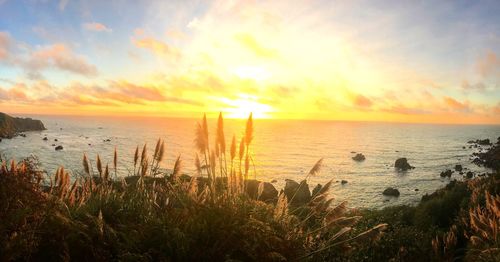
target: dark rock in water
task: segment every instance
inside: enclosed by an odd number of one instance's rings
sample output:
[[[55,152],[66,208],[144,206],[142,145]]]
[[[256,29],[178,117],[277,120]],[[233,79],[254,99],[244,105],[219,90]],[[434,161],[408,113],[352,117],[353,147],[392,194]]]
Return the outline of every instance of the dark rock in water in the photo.
[[[466,149],[465,145],[464,147],[463,145],[462,149]]]
[[[471,140],[466,143],[471,144],[486,145],[490,145],[492,144],[490,140],[488,139],[478,139],[476,140]]]
[[[288,200],[291,204],[301,205],[305,204],[309,202],[311,198],[311,194],[309,190],[309,186],[305,180],[301,181],[301,183],[300,184],[295,181],[287,179],[285,185],[284,192]]]
[[[473,178],[474,175],[473,172],[469,171],[466,173],[466,177],[469,179]]]
[[[351,154],[355,154],[356,152],[355,151],[351,151]]]
[[[278,196],[278,192],[274,186],[271,183],[267,182],[262,182],[256,180],[246,180],[246,190],[247,194],[253,198],[266,202],[271,202],[276,200]],[[259,186],[261,186],[261,182],[262,183],[262,191],[260,195],[259,197]]]
[[[25,138],[26,138],[26,134],[22,133],[20,134],[18,135]]]
[[[341,183],[343,185],[348,183],[348,181],[346,180],[342,180]]]
[[[63,150],[63,146],[59,145],[55,147],[55,149],[56,151]]]
[[[356,154],[356,156],[352,157],[353,160],[358,161],[363,161],[365,160],[365,156],[361,153],[357,153],[359,154]]]
[[[13,117],[8,115],[4,113],[0,113],[0,138],[10,138],[14,137],[17,133],[31,131],[37,131],[46,130],[43,124],[40,120],[36,120],[29,118],[23,118]]]
[[[2,138],[0,138],[0,142],[2,142]]]
[[[476,143],[480,145],[491,145],[491,143],[489,139],[479,139],[475,141],[477,142]]]
[[[477,165],[481,165],[485,164],[483,162],[483,160],[482,160],[478,157],[477,157],[473,159],[472,162],[473,163]]]
[[[457,164],[456,166],[455,164],[455,169],[454,167],[455,171],[459,171],[459,172],[463,170],[463,169],[462,165]]]
[[[103,140],[103,142],[110,142],[112,140],[110,139],[107,139]]]
[[[413,190],[417,192],[418,191],[419,191],[418,187],[417,189]]]
[[[391,196],[398,197],[400,194],[399,190],[391,187],[389,187],[385,189],[382,194],[387,196]]]
[[[444,171],[440,173],[440,177],[451,177],[451,176],[453,172],[454,171],[447,169],[449,170]]]
[[[400,158],[396,160],[395,163],[394,167],[399,170],[404,171],[415,168],[409,164],[406,158]]]
[[[57,146],[54,144],[52,144],[52,146]]]
[[[462,175],[465,173],[462,171],[460,171],[459,174]]]
[[[54,139],[55,142],[58,142],[58,139]]]
[[[44,137],[43,140],[46,141],[49,139],[46,137]]]

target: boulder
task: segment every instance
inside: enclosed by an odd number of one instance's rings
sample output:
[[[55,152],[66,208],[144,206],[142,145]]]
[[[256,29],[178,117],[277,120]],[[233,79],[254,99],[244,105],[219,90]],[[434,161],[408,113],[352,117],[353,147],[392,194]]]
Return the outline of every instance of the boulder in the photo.
[[[462,165],[457,164],[456,166],[455,164],[455,169],[454,167],[455,171],[461,172],[460,171],[464,170],[463,169]]]
[[[451,177],[451,176],[453,172],[454,171],[447,169],[449,170],[446,170],[440,173],[440,177]]]
[[[395,161],[394,167],[399,170],[404,171],[415,168],[409,164],[406,158],[400,158]]]
[[[63,146],[59,145],[55,147],[55,149],[56,151],[63,150]]]
[[[387,196],[391,196],[398,197],[400,194],[399,190],[391,187],[389,187],[385,189],[382,194]]]
[[[309,190],[309,186],[305,180],[301,181],[301,183],[300,184],[293,180],[287,179],[285,185],[284,192],[290,204],[301,205],[305,204],[309,202],[311,198],[311,194]]]
[[[352,159],[359,162],[360,161],[364,161],[366,159],[364,155],[361,153],[356,154],[353,158],[352,156]]]
[[[470,179],[474,177],[474,173],[470,171],[469,170],[466,174],[466,176],[469,180]]]
[[[276,189],[271,183],[267,182],[263,182],[256,180],[246,180],[246,190],[247,194],[253,198],[260,200],[264,202],[272,202],[276,200],[277,200],[278,195],[278,191]],[[262,192],[259,197],[259,194],[258,196],[259,187],[262,182],[263,185]]]
[[[343,185],[348,183],[348,181],[346,180],[341,180],[341,184]]]
[[[49,139],[46,137],[44,137],[43,140],[46,141]]]

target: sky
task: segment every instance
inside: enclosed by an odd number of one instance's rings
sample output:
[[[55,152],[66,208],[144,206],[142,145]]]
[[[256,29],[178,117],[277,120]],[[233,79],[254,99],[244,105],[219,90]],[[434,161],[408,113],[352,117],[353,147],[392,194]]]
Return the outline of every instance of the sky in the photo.
[[[226,117],[245,118],[252,111],[255,118],[307,119],[438,123],[500,124],[500,5],[498,1],[323,1],[306,0],[286,1],[239,1],[235,0],[195,1],[184,0],[156,1],[0,0],[0,111],[17,114],[117,115],[182,117],[200,117],[203,112],[215,117],[221,111]]]

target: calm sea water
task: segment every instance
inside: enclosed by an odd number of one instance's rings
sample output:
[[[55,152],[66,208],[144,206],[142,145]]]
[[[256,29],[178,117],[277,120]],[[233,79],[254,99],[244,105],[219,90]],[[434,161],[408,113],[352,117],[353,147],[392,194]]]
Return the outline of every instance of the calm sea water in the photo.
[[[348,184],[335,183],[331,193],[339,201],[348,200],[350,207],[367,207],[378,208],[389,205],[417,203],[423,194],[430,193],[446,185],[450,179],[440,178],[439,173],[458,164],[478,172],[487,171],[470,163],[470,154],[480,149],[468,148],[467,141],[480,138],[488,138],[495,141],[500,134],[500,126],[403,124],[322,121],[258,120],[254,121],[255,134],[252,149],[254,157],[257,179],[265,181],[277,180],[274,185],[278,188],[283,187],[286,179],[302,180],[318,159],[324,158],[324,166],[320,174],[310,179],[310,185],[323,184],[332,179],[336,181],[347,180]],[[171,168],[176,157],[181,154],[184,172],[191,173],[194,169],[194,134],[196,119],[80,117],[57,116],[35,116],[44,122],[47,131],[25,133],[27,138],[17,137],[10,140],[4,139],[0,144],[0,152],[5,156],[20,159],[31,154],[38,156],[44,169],[51,173],[61,164],[75,173],[82,172],[82,156],[85,152],[93,161],[99,153],[104,162],[112,163],[114,147],[118,149],[120,173],[125,176],[132,164],[135,147],[147,143],[152,152],[158,137],[166,141],[166,159],[163,164],[165,168]],[[225,120],[225,132],[228,146],[234,133],[239,140],[244,131],[245,120]],[[410,163],[417,168],[407,172],[396,172],[392,166],[398,157],[407,157]],[[388,186],[399,188],[402,195],[398,198],[385,197],[380,193]],[[351,159],[353,151],[364,153],[366,161],[356,162]],[[215,130],[216,120],[208,120],[213,135]],[[52,144],[64,146],[64,151],[55,151]],[[457,173],[452,178],[461,178]],[[47,135],[48,141],[41,140]]]

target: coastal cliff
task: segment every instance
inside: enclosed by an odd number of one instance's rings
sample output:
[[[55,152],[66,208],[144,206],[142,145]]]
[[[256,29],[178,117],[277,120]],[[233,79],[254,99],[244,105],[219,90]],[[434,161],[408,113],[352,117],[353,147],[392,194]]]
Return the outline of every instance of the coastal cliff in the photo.
[[[39,120],[35,120],[30,118],[23,118],[13,117],[6,114],[0,112],[0,138],[11,138],[15,136],[18,132],[34,131],[45,130],[43,123]]]

